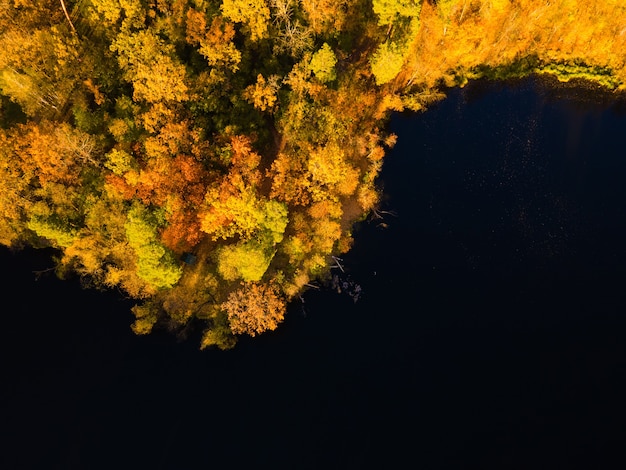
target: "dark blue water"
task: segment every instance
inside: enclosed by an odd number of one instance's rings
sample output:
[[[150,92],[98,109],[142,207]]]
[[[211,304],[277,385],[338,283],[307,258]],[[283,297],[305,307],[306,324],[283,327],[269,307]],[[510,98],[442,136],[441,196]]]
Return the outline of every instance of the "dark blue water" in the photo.
[[[386,160],[381,182],[384,188],[383,217],[358,225],[354,249],[344,257],[344,280],[359,284],[364,292],[356,304],[348,295],[322,290],[305,294],[305,304],[293,303],[285,323],[278,331],[242,342],[231,352],[197,351],[197,332],[181,342],[164,332],[140,338],[130,333],[130,302],[117,294],[81,290],[78,280],[57,281],[49,271],[34,275],[53,266],[46,253],[2,253],[4,304],[2,309],[1,468],[107,469],[112,468],[278,468],[311,469],[345,468],[504,469],[609,468],[623,467],[626,409],[623,404],[626,388],[626,295],[626,152],[623,147],[626,118],[618,101],[590,102],[582,90],[552,92],[528,80],[514,85],[477,84],[458,91],[422,115],[395,116],[390,125],[400,140]]]

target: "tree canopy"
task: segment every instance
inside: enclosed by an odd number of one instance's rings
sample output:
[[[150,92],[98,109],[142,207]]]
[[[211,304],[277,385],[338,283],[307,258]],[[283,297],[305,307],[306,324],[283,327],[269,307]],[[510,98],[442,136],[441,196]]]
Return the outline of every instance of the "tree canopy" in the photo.
[[[60,274],[74,273],[103,288],[118,288],[135,299],[133,331],[141,335],[162,327],[175,332],[184,329],[193,321],[204,325],[200,347],[231,348],[240,334],[254,336],[279,327],[289,305],[316,279],[327,277],[334,259],[351,247],[353,225],[375,209],[380,198],[377,180],[385,152],[396,140],[384,128],[391,111],[422,110],[445,95],[447,89],[479,77],[508,78],[541,73],[562,81],[584,80],[620,94],[626,87],[626,4],[616,0],[525,0],[372,0],[175,0],[171,1],[127,0],[6,0],[0,6],[0,244],[11,247],[54,247]]]

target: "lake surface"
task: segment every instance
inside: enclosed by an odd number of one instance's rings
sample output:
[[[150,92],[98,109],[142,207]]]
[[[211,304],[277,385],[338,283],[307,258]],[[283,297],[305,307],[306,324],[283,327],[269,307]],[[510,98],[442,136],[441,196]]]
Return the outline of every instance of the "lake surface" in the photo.
[[[617,101],[590,101],[586,90],[550,89],[531,79],[513,84],[476,83],[457,91],[422,115],[395,115],[389,126],[399,137],[397,146],[388,154],[380,181],[385,193],[381,215],[357,226],[353,251],[344,256],[340,282],[363,289],[359,301],[328,288],[306,293],[303,304],[294,303],[280,329],[252,340],[243,339],[233,351],[197,351],[197,336],[179,341],[164,332],[137,338],[130,330],[130,302],[118,294],[81,290],[78,280],[55,280],[47,253],[1,251],[4,301],[3,307],[0,418],[4,435],[0,460],[1,468],[95,469],[114,468],[337,468],[508,469],[605,468],[609,458],[623,468],[626,431],[626,297],[624,286],[626,279],[626,108]]]

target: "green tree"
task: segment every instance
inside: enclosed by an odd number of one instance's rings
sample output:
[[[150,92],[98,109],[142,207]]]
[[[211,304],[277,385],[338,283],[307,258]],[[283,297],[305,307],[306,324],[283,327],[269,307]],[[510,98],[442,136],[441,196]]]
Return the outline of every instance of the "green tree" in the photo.
[[[317,79],[324,83],[330,82],[336,79],[336,74],[335,68],[337,61],[335,54],[328,44],[324,43],[320,49],[313,55],[310,64],[310,68]]]
[[[393,42],[385,42],[379,46],[373,55],[370,62],[372,71],[377,85],[382,85],[391,82],[400,72],[404,63],[404,51],[402,47]]]
[[[31,217],[26,226],[40,237],[52,241],[55,247],[67,248],[76,240],[76,231],[61,220],[52,215],[50,209],[43,211],[36,211]]]
[[[156,217],[150,213],[138,203],[135,203],[128,213],[128,219],[125,226],[128,243],[135,250],[137,267],[137,275],[154,289],[170,288],[179,281],[182,272],[181,267],[176,263],[172,253],[159,242],[157,233],[158,221]]]
[[[254,240],[249,241],[223,247],[218,253],[218,271],[223,278],[229,281],[240,279],[247,282],[259,281],[266,272],[272,258],[272,253],[268,253],[267,249],[261,244]]]

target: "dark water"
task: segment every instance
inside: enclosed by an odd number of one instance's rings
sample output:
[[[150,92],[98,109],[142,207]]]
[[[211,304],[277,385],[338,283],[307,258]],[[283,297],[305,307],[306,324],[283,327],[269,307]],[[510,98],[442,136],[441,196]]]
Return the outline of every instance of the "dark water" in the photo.
[[[381,180],[385,187],[384,218],[359,225],[354,249],[344,257],[345,280],[360,284],[364,293],[356,304],[348,295],[316,290],[305,295],[305,305],[294,304],[280,330],[240,344],[233,352],[197,351],[196,337],[180,342],[165,333],[136,338],[130,331],[130,302],[116,295],[81,290],[77,281],[58,281],[48,272],[35,281],[33,271],[44,271],[52,265],[45,254],[2,252],[4,297],[2,334],[1,468],[109,469],[282,468],[305,469],[351,468],[493,469],[623,468],[626,420],[626,311],[626,188],[625,113],[619,103],[587,101],[582,90],[552,92],[530,81],[512,85],[474,85],[458,91],[423,115],[395,116],[391,124],[400,141],[387,158]]]

